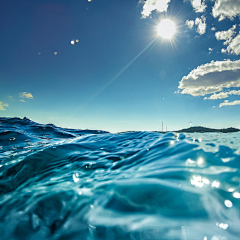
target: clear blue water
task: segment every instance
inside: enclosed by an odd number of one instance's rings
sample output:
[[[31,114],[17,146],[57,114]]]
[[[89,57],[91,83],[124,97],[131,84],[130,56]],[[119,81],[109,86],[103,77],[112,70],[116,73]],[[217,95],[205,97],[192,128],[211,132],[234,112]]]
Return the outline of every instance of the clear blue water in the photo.
[[[231,240],[240,239],[240,133],[196,133],[188,134],[144,132],[137,132],[114,134],[101,131],[63,129],[52,125],[41,125],[28,119],[10,118],[0,118],[0,239],[7,240],[24,239],[93,240],[108,239],[113,240],[117,239],[130,240],[136,239],[167,240]]]

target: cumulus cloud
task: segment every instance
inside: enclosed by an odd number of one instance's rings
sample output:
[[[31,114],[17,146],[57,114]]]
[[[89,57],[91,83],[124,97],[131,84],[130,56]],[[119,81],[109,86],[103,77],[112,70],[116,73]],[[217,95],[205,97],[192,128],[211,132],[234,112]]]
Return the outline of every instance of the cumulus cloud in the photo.
[[[216,0],[214,5],[212,9],[212,14],[215,18],[219,18],[219,22],[227,18],[231,19],[232,21],[236,16],[240,17],[240,2],[236,0]],[[225,40],[223,44],[228,46],[225,50],[224,48],[220,51],[223,53],[228,53],[233,54],[240,55],[240,34],[239,32],[237,36],[233,36],[236,35],[235,28],[236,30],[236,25],[233,25],[230,29],[226,31],[216,32],[215,35],[217,40]]]
[[[193,7],[195,12],[204,12],[207,6],[205,3],[205,0],[189,0],[191,3],[192,7]]]
[[[204,100],[207,99],[215,100],[218,99],[228,98],[230,94],[231,95],[240,95],[240,90],[231,90],[233,91],[226,92],[222,92],[215,94],[217,93],[215,93],[209,97],[205,97]]]
[[[7,110],[4,108],[10,106],[6,103],[4,103],[0,101],[0,110]]]
[[[215,18],[219,18],[219,22],[226,18],[232,19],[237,16],[240,16],[240,5],[238,0],[214,0],[215,4],[212,9],[212,14]],[[151,12],[155,10],[159,12],[166,12],[169,4],[172,0],[139,0],[139,3],[143,4],[142,17],[145,18],[150,16]],[[190,1],[191,4],[195,12],[199,13],[205,11],[207,6],[205,2],[205,0],[184,0],[186,1]]]
[[[234,61],[228,60],[223,61],[213,61],[209,63],[202,65],[191,71],[188,75],[183,77],[179,84],[178,88],[183,90],[180,92],[183,94],[189,94],[193,96],[203,96],[221,91],[225,88],[240,87],[240,60]]]
[[[209,99],[214,100],[219,99],[228,98],[228,94],[225,92],[221,92],[217,94],[215,93],[208,98],[209,97],[205,97],[204,100]]]
[[[229,53],[239,55],[240,53],[240,32],[236,37],[232,39],[232,40],[229,44],[226,50]]]
[[[145,0],[140,0],[140,3],[143,3],[142,17],[145,18],[150,16],[151,12],[155,10],[159,12],[166,12],[169,4],[171,0],[149,0],[143,1]]]
[[[216,31],[216,28],[214,27],[211,28],[212,31]]]
[[[228,18],[232,20],[235,17],[240,15],[240,5],[238,0],[216,0],[215,4],[212,10],[212,15],[216,18],[217,18],[219,17],[219,21],[221,21],[226,18]]]
[[[240,100],[236,100],[232,102],[230,102],[227,100],[223,101],[225,102],[219,104],[219,107],[226,106],[240,105]]]
[[[33,95],[31,93],[23,92],[19,94],[20,98],[24,98],[33,99]]]
[[[189,27],[188,28],[192,29],[194,25],[194,21],[192,20],[186,20],[185,24]]]
[[[201,35],[205,33],[206,31],[207,24],[206,23],[206,18],[203,16],[200,17],[202,18],[198,18],[198,17],[194,20],[196,21],[190,20],[186,20],[185,24],[187,25],[189,29],[192,29],[195,24],[197,27],[197,32]]]
[[[199,26],[197,28],[197,32],[201,35],[205,33],[206,31],[206,25],[207,27],[206,22],[206,18],[203,16],[200,17],[202,18],[196,18],[195,21],[195,25]]]
[[[230,43],[232,41],[233,37],[235,34],[236,25],[233,25],[233,27],[226,31],[220,31],[215,33],[215,36],[217,40],[225,40],[224,45],[226,45]]]
[[[227,53],[239,55],[240,53],[240,32],[235,38],[234,35],[236,34],[235,29],[236,29],[236,25],[233,25],[229,30],[225,31],[220,31],[215,33],[215,36],[217,40],[225,40],[224,45],[228,45],[226,49],[222,49],[221,52],[223,53]]]

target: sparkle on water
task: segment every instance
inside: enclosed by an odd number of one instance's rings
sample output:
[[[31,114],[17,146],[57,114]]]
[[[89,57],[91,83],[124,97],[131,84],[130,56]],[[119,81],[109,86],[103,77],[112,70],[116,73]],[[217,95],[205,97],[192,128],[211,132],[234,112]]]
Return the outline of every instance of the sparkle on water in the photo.
[[[0,118],[0,223],[1,239],[6,240],[32,239],[59,240],[67,239],[72,240],[80,239],[93,240],[113,239],[134,240],[156,239],[175,240],[197,239],[204,240],[239,240],[240,232],[240,182],[239,173],[240,152],[239,133],[231,133],[227,134],[219,133],[194,133],[178,134],[169,132],[164,134],[153,132],[131,132],[116,134],[95,130],[80,130],[59,128],[52,124],[42,125],[25,118]]]

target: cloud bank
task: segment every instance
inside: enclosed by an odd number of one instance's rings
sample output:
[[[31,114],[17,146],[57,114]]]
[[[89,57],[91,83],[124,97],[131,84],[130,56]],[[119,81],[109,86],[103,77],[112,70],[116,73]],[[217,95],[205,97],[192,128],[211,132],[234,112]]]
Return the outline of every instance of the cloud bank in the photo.
[[[10,106],[6,103],[4,103],[0,101],[0,110],[4,110],[2,111],[7,110],[4,108]]]
[[[184,94],[189,94],[193,96],[204,96],[208,94],[219,92],[226,88],[236,87],[240,87],[240,60],[235,61],[228,60],[224,61],[213,61],[209,63],[202,65],[191,71],[188,75],[183,77],[179,84],[178,88],[182,90],[181,93]]]

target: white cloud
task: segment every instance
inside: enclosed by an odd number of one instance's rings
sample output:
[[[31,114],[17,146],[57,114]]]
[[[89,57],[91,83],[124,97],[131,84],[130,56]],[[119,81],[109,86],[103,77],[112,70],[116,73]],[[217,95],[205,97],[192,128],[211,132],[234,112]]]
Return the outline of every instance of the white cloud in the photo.
[[[143,3],[142,17],[145,18],[150,16],[151,12],[155,10],[159,12],[166,12],[169,4],[171,0],[149,0],[143,1],[145,0],[140,0],[140,3]]]
[[[26,101],[22,99],[19,101],[24,102]]]
[[[185,24],[189,27],[188,28],[192,29],[195,24],[197,27],[197,32],[201,35],[205,33],[206,31],[207,24],[206,23],[206,17],[202,16],[200,17],[202,18],[198,18],[198,17],[194,20],[196,21],[190,20],[186,20]]]
[[[225,40],[224,45],[228,45],[226,49],[222,49],[221,52],[224,53],[229,52],[227,53],[239,55],[240,53],[240,32],[235,38],[234,35],[236,34],[235,29],[236,29],[236,25],[233,25],[229,30],[225,31],[220,31],[215,33],[215,36],[217,40]]]
[[[221,21],[226,18],[232,19],[235,17],[240,15],[240,4],[238,0],[216,0],[215,4],[212,10],[212,14],[215,18],[219,17],[219,21]]]
[[[197,32],[201,35],[205,33],[206,31],[206,25],[207,27],[206,22],[206,18],[203,16],[200,17],[202,18],[196,18],[195,21],[195,25],[199,26],[197,28]]]
[[[240,95],[240,90],[231,90],[233,91],[226,92],[222,92],[215,94],[217,93],[215,93],[209,97],[205,97],[204,100],[207,99],[215,100],[218,99],[228,98],[230,94],[231,95]]]
[[[226,88],[236,87],[240,87],[240,60],[234,61],[226,60],[224,61],[213,61],[209,63],[202,65],[191,71],[188,75],[183,77],[179,84],[179,89],[182,89],[181,94],[189,94],[193,96],[204,96],[208,94],[219,92]]]
[[[214,27],[211,28],[212,31],[216,31],[216,28]]]
[[[214,100],[219,99],[228,98],[228,94],[225,92],[221,92],[217,94],[215,93],[208,98],[209,97],[205,97],[204,100],[209,99]]]
[[[213,49],[209,47],[209,50],[208,48],[209,51],[209,55],[211,53]]]
[[[239,55],[240,53],[240,33],[233,39],[232,40],[229,44],[229,45],[226,50],[227,50],[228,53]]]
[[[226,93],[230,94],[228,95],[240,95],[240,90],[233,90]]]
[[[204,12],[207,6],[205,3],[205,0],[189,0],[191,3],[192,7],[193,7],[195,12]]]
[[[223,53],[226,53],[228,51],[225,49],[221,49],[222,54]]]
[[[219,22],[220,21],[226,18],[232,19],[237,16],[240,16],[240,7],[239,0],[211,0],[216,2],[212,9],[212,14],[215,18],[219,18]],[[139,0],[139,3],[143,4],[142,17],[144,18],[149,17],[151,13],[155,10],[159,12],[166,12],[169,4],[172,0]],[[198,12],[203,12],[205,11],[207,6],[205,2],[205,0],[184,0],[186,1],[190,1],[193,8],[195,12],[200,13]],[[215,31],[216,29],[213,27],[211,30]]]
[[[232,28],[228,29],[230,30],[224,31],[220,31],[215,33],[215,36],[217,40],[227,40],[224,42],[224,46],[225,45],[229,44],[232,40],[232,39],[236,32],[235,33],[236,25],[233,25]]]
[[[19,94],[20,98],[24,98],[33,99],[33,95],[31,93],[23,92]]]
[[[185,24],[189,27],[188,28],[192,29],[194,25],[194,21],[192,20],[186,20]]]
[[[4,103],[0,101],[0,110],[7,110],[4,108],[10,106],[6,103]]]
[[[230,102],[227,100],[223,101],[225,102],[219,104],[219,107],[226,106],[240,105],[240,100],[236,100],[232,102]]]

